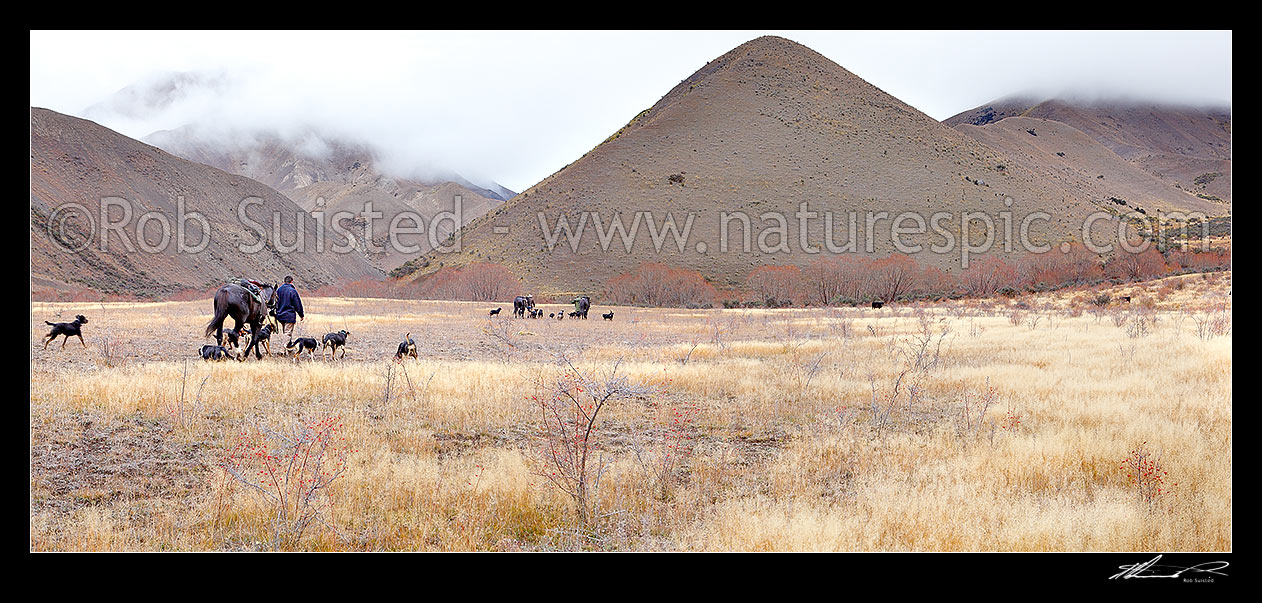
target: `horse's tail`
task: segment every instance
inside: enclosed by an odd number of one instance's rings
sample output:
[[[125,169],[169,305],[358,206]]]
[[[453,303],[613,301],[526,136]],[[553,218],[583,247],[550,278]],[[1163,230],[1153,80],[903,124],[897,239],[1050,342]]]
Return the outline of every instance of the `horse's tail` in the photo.
[[[207,326],[205,330],[204,336],[208,337],[212,336],[217,329],[221,328],[228,314],[228,305],[226,302],[221,304],[218,295],[215,299],[215,310],[214,317]]]

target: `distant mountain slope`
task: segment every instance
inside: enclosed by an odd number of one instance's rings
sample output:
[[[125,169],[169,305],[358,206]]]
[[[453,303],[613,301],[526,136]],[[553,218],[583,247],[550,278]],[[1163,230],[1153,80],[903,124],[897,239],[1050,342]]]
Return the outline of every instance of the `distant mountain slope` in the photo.
[[[1231,110],[1224,108],[1202,108],[1121,101],[1092,103],[1061,100],[1035,100],[1028,98],[1008,98],[963,112],[944,121],[948,125],[984,125],[1012,117],[1025,117],[1059,121],[1082,131],[1124,159],[1171,184],[1193,193],[1230,202],[1231,146]]]
[[[1025,117],[1010,117],[982,126],[963,124],[955,127],[1032,170],[1042,174],[1089,198],[1125,201],[1129,207],[1149,211],[1156,209],[1167,211],[1198,211],[1210,215],[1225,215],[1229,208],[1225,203],[1208,201],[1176,187],[1123,158],[1084,133],[1062,122]]]
[[[412,212],[422,217],[428,230],[428,220],[442,212],[455,212],[455,198],[460,197],[463,224],[498,206],[514,193],[498,185],[491,189],[478,187],[456,174],[446,173],[419,180],[389,177],[382,172],[377,152],[365,145],[324,137],[314,132],[286,138],[273,133],[253,132],[230,136],[205,132],[191,126],[160,132],[145,137],[146,141],[184,158],[258,180],[285,194],[305,209],[326,211],[329,215],[342,211],[360,214],[372,203],[372,210],[383,213],[371,236],[382,247],[380,251],[362,250],[379,267],[389,271],[421,252],[402,252],[383,244],[388,225],[400,212]],[[417,245],[425,252],[431,248],[428,235],[404,235],[404,245]],[[442,241],[452,229],[451,223],[443,221],[435,240]],[[364,238],[367,234],[361,222],[348,224],[356,235]]]
[[[31,110],[31,284],[51,289],[66,286],[127,295],[158,296],[185,288],[206,289],[237,275],[275,281],[290,273],[304,288],[383,276],[358,252],[334,253],[326,238],[323,252],[316,249],[321,236],[312,218],[287,197],[254,180],[185,160],[87,121],[33,106]],[[160,249],[163,227],[154,220],[147,224],[143,241],[136,233],[141,214],[154,211],[166,218],[173,234],[178,226],[177,207],[182,197],[185,214],[200,213],[210,225],[209,240],[201,252],[181,252],[174,241]],[[259,203],[246,208],[249,219],[267,225],[277,216],[283,243],[304,240],[304,251],[280,251],[270,233],[262,250],[252,253],[240,249],[257,241],[257,234],[237,217],[239,202],[257,196]],[[133,214],[122,228],[126,244],[117,232],[110,232],[102,251],[101,208],[105,197],[125,198]],[[65,222],[71,243],[78,243],[87,234],[89,245],[72,253],[59,246],[48,233],[71,214],[57,210],[73,203],[86,210],[93,220],[91,231],[81,215]],[[201,222],[188,219],[186,244],[194,248],[203,241]],[[124,222],[122,210],[116,207],[109,214],[110,222]]]
[[[657,261],[699,271],[720,288],[741,286],[751,269],[770,264],[806,264],[819,257],[800,248],[796,212],[803,201],[815,212],[835,211],[835,241],[845,243],[847,212],[857,211],[862,228],[864,212],[888,212],[886,220],[906,210],[959,212],[985,210],[997,216],[1008,197],[1016,201],[1015,211],[1045,210],[1056,219],[1036,225],[1036,240],[1067,240],[1082,225],[1078,220],[1094,209],[1091,202],[890,96],[812,50],[783,38],[765,37],[748,42],[707,64],[589,153],[464,229],[460,254],[434,254],[411,279],[422,279],[438,267],[486,260],[507,265],[539,293],[598,292],[611,277],[631,271],[642,262]],[[561,216],[575,227],[584,214],[601,216],[606,232],[617,215],[629,229],[637,212],[653,211],[659,227],[669,211],[681,228],[690,216],[694,219],[691,237],[683,250],[668,242],[659,253],[643,229],[628,253],[619,242],[603,252],[590,220],[576,252],[563,242],[549,250],[547,240]],[[775,211],[787,217],[789,252],[743,251],[739,224],[729,231],[727,253],[722,249],[720,213],[746,211],[757,230],[764,227],[760,214]],[[959,255],[926,253],[917,256],[918,261],[950,269],[959,267]],[[870,254],[882,257],[894,251],[888,237],[877,237]],[[825,234],[822,217],[806,228],[810,239],[819,246]],[[928,244],[939,239],[912,236]]]

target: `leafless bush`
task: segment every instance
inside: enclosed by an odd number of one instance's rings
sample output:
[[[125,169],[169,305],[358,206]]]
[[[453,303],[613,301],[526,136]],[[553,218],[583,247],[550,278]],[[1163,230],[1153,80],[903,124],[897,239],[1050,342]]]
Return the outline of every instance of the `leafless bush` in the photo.
[[[962,404],[960,413],[957,419],[957,433],[963,436],[970,436],[975,437],[987,429],[992,436],[996,427],[994,421],[986,422],[986,415],[990,408],[996,404],[999,398],[996,388],[990,386],[990,382],[988,377],[985,388],[980,394],[973,394],[966,388],[962,394]]]
[[[952,331],[950,325],[942,321],[940,330],[934,326],[927,318],[920,321],[920,330],[909,339],[904,345],[904,351],[913,370],[924,372],[930,371],[938,366],[941,358],[943,344]]]
[[[1146,337],[1154,330],[1157,319],[1155,312],[1149,311],[1138,311],[1129,316],[1123,328],[1128,338],[1139,338]]]
[[[191,401],[188,399],[189,371],[189,361],[185,359],[182,367],[179,394],[170,405],[163,405],[174,422],[181,427],[187,428],[191,426],[194,417],[200,414],[202,407],[201,392],[211,376],[208,374],[202,379]]]
[[[122,343],[121,340],[109,332],[105,332],[98,337],[95,344],[97,352],[96,364],[101,367],[109,368],[120,367],[126,365],[129,354],[127,346]]]
[[[833,333],[841,338],[846,340],[850,339],[853,333],[853,327],[852,329],[853,320],[849,318],[841,318],[829,325],[829,326]]]
[[[1224,307],[1218,306],[1195,314],[1192,316],[1196,329],[1196,333],[1199,339],[1206,341],[1214,337],[1231,334],[1231,312]]]
[[[1124,326],[1129,318],[1126,312],[1119,310],[1113,310],[1108,312],[1108,315],[1114,326],[1120,328]]]
[[[497,349],[505,362],[509,362],[518,350],[521,339],[515,322],[507,320],[488,320],[481,330]]]
[[[869,379],[871,390],[870,412],[872,424],[878,432],[889,425],[901,393],[904,381],[912,369],[908,364],[892,379],[890,387],[878,387],[875,375],[869,373]]]
[[[822,371],[824,359],[828,356],[827,352],[806,356],[795,350],[791,356],[790,361],[792,372],[791,376],[794,381],[799,395],[805,393],[809,388],[812,380]]]
[[[699,342],[695,340],[691,342],[691,345],[687,353],[683,356],[679,358],[679,362],[684,365],[686,365],[695,351],[697,347],[699,347]]]
[[[656,495],[662,500],[670,500],[682,470],[686,469],[695,448],[697,437],[695,418],[699,410],[694,404],[680,407],[658,407],[656,425],[644,430],[640,439],[636,441],[634,451],[637,462],[652,479]]]
[[[342,426],[340,417],[327,417],[319,420],[295,422],[281,430],[274,430],[261,422],[241,431],[233,448],[220,460],[219,467],[231,481],[245,486],[272,507],[273,543],[280,545],[295,545],[312,525],[319,524],[337,532],[326,512],[334,506],[328,490],[346,471],[350,449],[343,444],[338,432]]]
[[[537,383],[538,393],[532,398],[540,414],[539,426],[541,441],[536,452],[537,468],[534,472],[571,499],[575,506],[578,526],[587,527],[597,516],[597,493],[607,465],[599,440],[602,434],[595,427],[602,411],[609,402],[649,396],[650,388],[632,383],[628,378],[617,374],[619,363],[615,363],[606,375],[598,376],[580,370],[562,354],[560,374],[550,381]]]
[[[730,330],[732,326],[731,322],[722,322],[717,319],[711,319],[708,323],[712,341],[717,348],[721,350],[726,348],[723,338],[726,333]]]

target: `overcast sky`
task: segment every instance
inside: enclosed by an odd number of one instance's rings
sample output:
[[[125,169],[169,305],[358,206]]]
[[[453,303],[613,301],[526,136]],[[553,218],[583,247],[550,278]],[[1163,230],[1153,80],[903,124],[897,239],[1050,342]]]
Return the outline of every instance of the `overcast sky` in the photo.
[[[260,126],[295,128],[310,123],[337,135],[353,135],[377,144],[403,165],[452,169],[483,185],[490,179],[519,192],[581,156],[708,61],[761,34],[781,35],[810,47],[937,120],[1013,93],[1121,95],[1172,102],[1229,105],[1232,91],[1231,32],[895,32],[672,31],[645,32],[31,32],[31,104],[78,116],[126,86],[172,72],[195,72],[217,77],[219,84],[166,109],[138,117],[95,113],[92,118],[134,139],[195,121],[246,129]]]

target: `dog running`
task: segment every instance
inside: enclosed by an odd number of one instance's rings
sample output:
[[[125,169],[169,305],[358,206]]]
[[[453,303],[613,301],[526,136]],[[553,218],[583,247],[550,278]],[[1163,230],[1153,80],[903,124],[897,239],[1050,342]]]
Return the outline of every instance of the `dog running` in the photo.
[[[330,359],[335,358],[339,348],[341,348],[343,359],[346,353],[345,349],[347,336],[351,333],[343,329],[333,333],[326,334],[323,338],[321,351],[323,358],[324,351],[331,348]]]
[[[86,345],[81,334],[81,325],[88,323],[88,319],[82,315],[76,315],[75,320],[71,322],[59,323],[54,323],[47,321],[44,322],[52,327],[49,334],[45,336],[44,349],[47,349],[47,345],[58,336],[64,336],[62,347],[63,350],[66,342],[70,336],[77,336],[86,349]]]
[[[603,319],[608,321],[612,321],[614,316],[614,312],[610,311],[609,313],[601,315]]]
[[[405,337],[404,341],[399,344],[395,357],[396,361],[402,361],[405,357],[409,356],[414,359],[418,359],[418,354],[416,345],[409,332]]]
[[[501,312],[502,308],[497,307],[489,312],[489,316],[495,316],[499,314]]]

